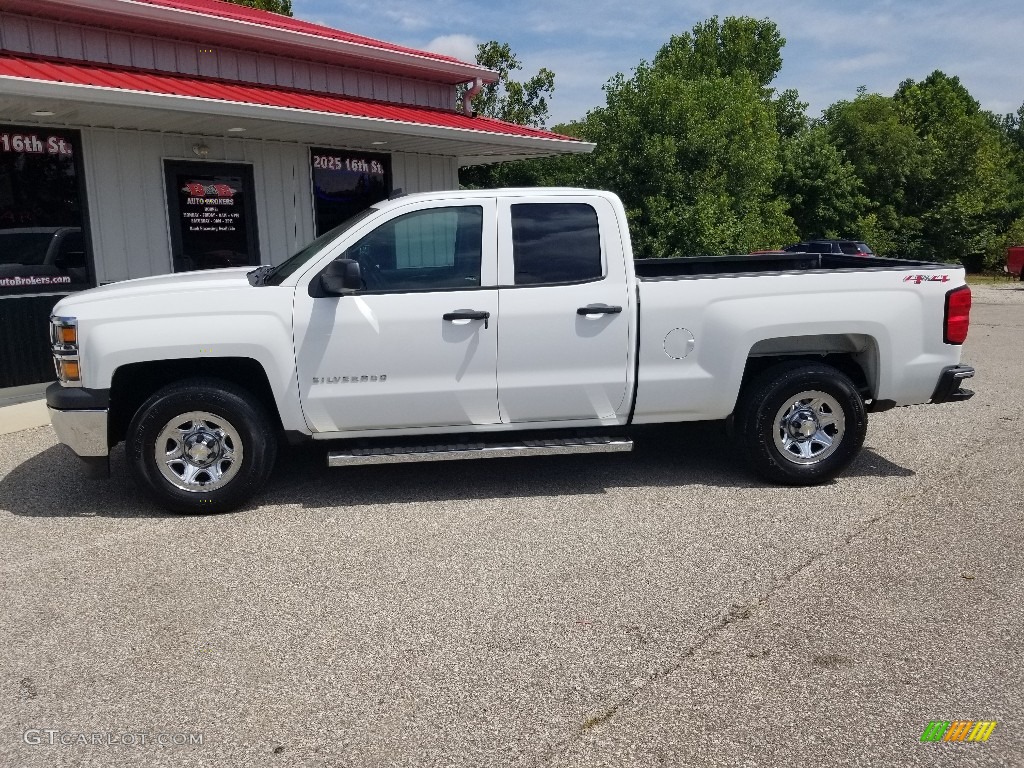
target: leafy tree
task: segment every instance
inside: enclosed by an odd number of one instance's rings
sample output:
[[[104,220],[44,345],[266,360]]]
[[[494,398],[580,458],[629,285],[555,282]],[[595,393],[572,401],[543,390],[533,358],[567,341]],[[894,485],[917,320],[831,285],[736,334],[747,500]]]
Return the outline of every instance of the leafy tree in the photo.
[[[863,186],[853,166],[831,140],[825,127],[817,126],[782,141],[781,149],[782,169],[779,186],[780,195],[789,203],[789,211],[802,238],[824,238],[849,237],[860,232],[869,201],[863,194]]]
[[[554,92],[554,73],[543,67],[539,72],[522,82],[511,79],[510,74],[522,69],[522,65],[508,44],[495,41],[478,44],[476,63],[498,72],[499,78],[496,82],[485,85],[472,102],[473,109],[479,114],[521,125],[544,128],[549,115],[548,101]]]
[[[554,92],[554,73],[544,68],[523,82],[512,79],[510,74],[522,69],[521,63],[507,43],[490,41],[478,45],[476,63],[498,72],[499,78],[497,82],[485,85],[472,102],[474,111],[478,114],[517,124],[540,128],[544,127],[549,115],[548,101]],[[519,161],[486,166],[476,166],[460,169],[459,176],[461,186],[473,188],[485,188],[515,186],[533,186],[559,183],[550,179],[563,172],[560,168],[572,166],[571,158],[552,158],[543,160]],[[466,91],[464,87],[459,94],[460,104]]]
[[[993,117],[993,122],[1002,134],[1011,156],[1010,166],[1013,177],[1013,185],[1009,195],[1009,215],[1014,222],[1008,226],[1002,242],[990,246],[987,262],[1001,264],[1005,247],[1009,245],[1024,245],[1024,104],[1014,113],[998,118]]]
[[[720,25],[717,17],[713,17],[695,26],[689,32],[672,36],[654,57],[654,68],[665,74],[672,74],[683,79],[692,80],[707,78],[729,78],[744,75],[752,79],[756,85],[768,92],[769,85],[777,75],[782,65],[781,51],[785,44],[774,22],[767,19],[759,20],[748,17],[727,17]]]
[[[823,124],[829,136],[853,167],[869,202],[864,215],[853,232],[868,241],[878,254],[909,257],[917,254],[922,222],[908,214],[907,190],[920,186],[924,169],[920,145],[915,130],[907,122],[892,98],[861,91],[853,101],[839,101],[824,112]]]
[[[786,89],[773,101],[776,113],[777,128],[780,138],[784,139],[797,137],[809,128],[810,124],[806,114],[808,103],[800,101],[798,92],[793,89]]]
[[[273,12],[288,16],[292,16],[292,5],[291,0],[227,0],[236,4]]]
[[[615,190],[626,205],[638,257],[677,256],[742,252],[794,240],[797,234],[784,202],[773,193],[780,172],[778,114],[768,86],[781,65],[781,48],[784,43],[773,22],[742,18],[712,19],[694,27],[691,32],[673,36],[649,64],[643,61],[629,80],[620,73],[606,84],[606,105],[589,113],[581,128],[584,137],[598,144],[585,175],[590,184]]]
[[[995,262],[999,242],[1016,214],[1011,195],[1016,183],[1012,170],[1013,151],[1009,137],[997,119],[983,112],[958,79],[935,71],[920,83],[905,80],[892,98],[861,92],[853,102],[839,102],[825,111],[825,124],[833,139],[853,165],[871,202],[860,226],[862,236],[874,238],[878,252],[926,260],[961,261],[974,270]]]
[[[960,260],[974,269],[983,266],[985,254],[1009,224],[1012,213],[1009,194],[1013,186],[1010,151],[998,129],[957,78],[935,71],[920,83],[902,82],[893,99],[904,113],[906,121],[915,129],[921,149],[919,156],[925,170],[908,199],[909,215],[918,217],[922,223],[921,255],[930,258]]]
[[[1008,114],[997,120],[997,124],[1005,133],[1011,144],[1017,149],[1024,153],[1024,103],[1014,114]]]

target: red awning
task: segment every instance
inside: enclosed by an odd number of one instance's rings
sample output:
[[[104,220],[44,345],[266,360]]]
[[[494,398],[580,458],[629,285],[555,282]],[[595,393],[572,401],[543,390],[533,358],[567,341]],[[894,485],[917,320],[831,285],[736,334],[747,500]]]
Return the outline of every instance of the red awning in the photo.
[[[228,104],[254,105],[345,116],[498,135],[575,142],[579,140],[551,132],[504,122],[486,117],[470,117],[458,112],[366,100],[346,96],[323,94],[284,88],[89,64],[0,54],[0,78],[14,78],[31,81],[116,90],[122,92],[202,99]]]

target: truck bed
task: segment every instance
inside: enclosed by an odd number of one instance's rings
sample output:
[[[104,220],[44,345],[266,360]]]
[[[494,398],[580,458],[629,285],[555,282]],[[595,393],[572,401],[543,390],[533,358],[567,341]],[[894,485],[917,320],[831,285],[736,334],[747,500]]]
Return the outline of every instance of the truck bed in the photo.
[[[942,269],[950,266],[926,262],[878,257],[866,257],[838,254],[797,253],[708,257],[662,258],[635,260],[634,267],[637,278],[641,280],[658,280],[716,276],[732,276],[755,273],[777,273],[815,271],[868,271],[914,269]]]

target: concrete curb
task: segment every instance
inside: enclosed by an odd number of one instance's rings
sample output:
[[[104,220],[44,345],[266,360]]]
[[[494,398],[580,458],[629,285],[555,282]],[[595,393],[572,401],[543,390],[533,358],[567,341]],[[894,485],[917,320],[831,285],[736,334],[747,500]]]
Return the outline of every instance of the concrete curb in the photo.
[[[0,434],[8,434],[28,429],[49,425],[50,421],[45,400],[34,400],[26,402],[0,408]]]

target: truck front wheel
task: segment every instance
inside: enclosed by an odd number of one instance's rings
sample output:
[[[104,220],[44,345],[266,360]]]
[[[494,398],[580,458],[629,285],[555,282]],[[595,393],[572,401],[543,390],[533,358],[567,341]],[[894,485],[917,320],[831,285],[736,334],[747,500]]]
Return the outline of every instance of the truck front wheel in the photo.
[[[135,480],[161,506],[173,512],[186,513],[221,512],[239,507],[260,489],[272,469],[276,455],[276,437],[265,409],[249,394],[227,382],[209,379],[192,379],[168,386],[158,391],[141,406],[132,420],[126,438],[126,450],[129,466]]]
[[[835,476],[851,462],[862,447],[866,434],[867,418],[863,400],[851,380],[832,366],[795,361],[774,366],[755,377],[744,390],[737,416],[737,434],[748,460],[757,472],[770,481],[794,485],[809,485],[823,482]]]

